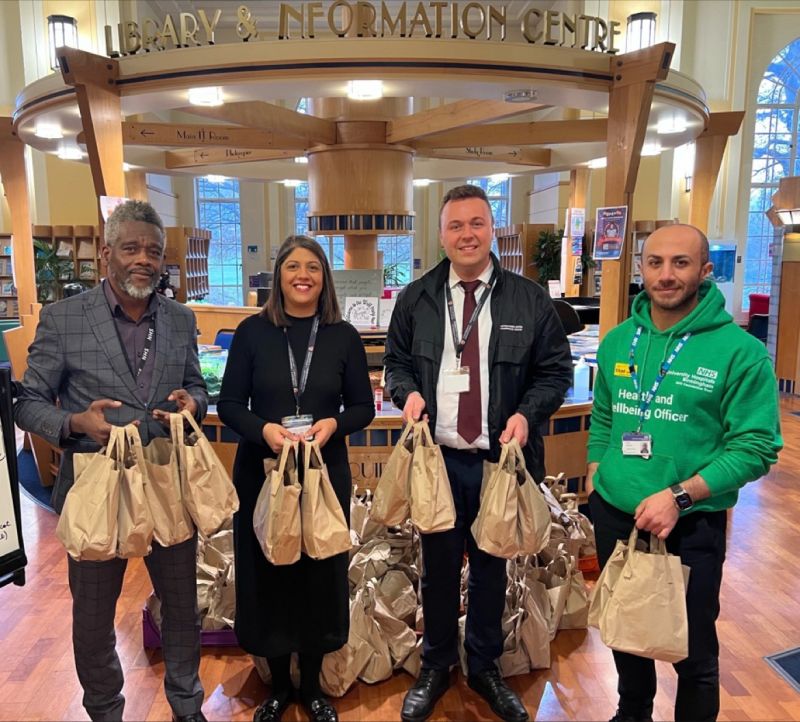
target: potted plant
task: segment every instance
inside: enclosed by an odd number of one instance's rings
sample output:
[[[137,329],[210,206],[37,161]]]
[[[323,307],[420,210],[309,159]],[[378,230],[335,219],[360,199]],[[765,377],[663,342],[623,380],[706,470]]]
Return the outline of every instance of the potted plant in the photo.
[[[34,253],[35,278],[37,286],[37,298],[40,303],[48,303],[56,301],[61,297],[60,281],[74,281],[74,278],[71,259],[59,257],[54,247],[49,242],[39,239],[34,239]]]
[[[557,231],[543,230],[539,233],[537,249],[533,259],[534,264],[538,272],[537,282],[546,288],[549,280],[555,280],[560,278],[563,229]]]

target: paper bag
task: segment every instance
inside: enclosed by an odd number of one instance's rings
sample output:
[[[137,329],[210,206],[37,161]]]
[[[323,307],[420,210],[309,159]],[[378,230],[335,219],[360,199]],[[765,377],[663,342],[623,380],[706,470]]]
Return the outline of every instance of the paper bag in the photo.
[[[179,414],[170,414],[171,437],[178,459],[183,502],[189,514],[200,532],[206,536],[216,533],[239,508],[239,500],[228,472],[194,418],[189,411],[184,410]],[[187,443],[183,427],[184,418],[188,422],[193,430]]]
[[[300,505],[301,511],[302,551],[314,559],[324,559],[350,550],[351,546],[350,531],[340,504],[329,478],[327,468],[323,461],[319,443],[305,441],[303,445],[303,479]]]
[[[119,502],[125,440],[124,430],[112,425],[107,446],[97,452],[75,454],[73,458],[75,481],[68,493],[56,529],[56,534],[72,558],[78,560],[105,561],[115,557],[117,550]]]
[[[512,446],[507,444],[502,446],[500,458],[497,464],[485,463],[481,490],[479,511],[471,527],[471,531],[478,547],[483,551],[497,557],[514,558],[519,552],[516,530],[518,500],[517,496],[516,459]]]
[[[146,470],[140,436],[137,425],[131,424],[123,428],[127,444],[124,459],[121,479],[118,520],[117,556],[123,558],[144,557],[150,553],[154,532],[154,521],[146,497]]]
[[[393,449],[383,468],[380,479],[376,487],[370,513],[371,518],[376,522],[390,526],[396,526],[402,524],[410,515],[409,494],[409,478],[411,469],[413,445],[413,424],[407,424],[403,431],[397,444]]]
[[[412,522],[421,533],[432,533],[453,529],[455,525],[455,508],[448,476],[440,448],[434,444],[427,421],[422,421],[414,425],[413,436],[413,448],[410,479],[410,514]]]
[[[253,517],[253,528],[262,550],[266,557],[272,564],[281,565],[292,564],[300,558],[302,538],[300,503],[301,487],[298,480],[297,457],[299,443],[284,441],[277,467],[272,465],[270,460],[265,460],[265,469],[268,469],[267,476],[257,499]]]

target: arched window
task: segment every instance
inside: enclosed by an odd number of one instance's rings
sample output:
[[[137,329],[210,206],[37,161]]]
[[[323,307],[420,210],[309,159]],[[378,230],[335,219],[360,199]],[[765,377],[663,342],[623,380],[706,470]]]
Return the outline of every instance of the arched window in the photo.
[[[778,52],[767,67],[757,91],[757,97],[746,248],[744,262],[743,309],[749,308],[749,293],[770,293],[772,263],[769,250],[773,237],[772,226],[764,214],[772,204],[771,200],[781,178],[800,174],[800,158],[798,154],[798,138],[800,134],[800,37]]]

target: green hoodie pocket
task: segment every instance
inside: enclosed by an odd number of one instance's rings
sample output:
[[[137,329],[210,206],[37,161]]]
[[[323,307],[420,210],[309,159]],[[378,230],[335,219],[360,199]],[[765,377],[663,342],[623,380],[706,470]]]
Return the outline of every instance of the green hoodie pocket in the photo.
[[[624,456],[620,448],[609,447],[601,459],[594,485],[604,499],[617,508],[632,514],[641,501],[647,497],[683,480],[679,476],[674,457],[656,453],[648,460],[637,456]]]

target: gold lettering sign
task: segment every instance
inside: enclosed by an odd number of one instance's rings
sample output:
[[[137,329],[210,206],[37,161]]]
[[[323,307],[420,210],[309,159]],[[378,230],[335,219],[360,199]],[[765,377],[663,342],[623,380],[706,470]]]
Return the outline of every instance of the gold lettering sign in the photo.
[[[259,18],[245,5],[237,3],[235,11],[226,6],[225,11],[243,42],[313,39],[323,32],[338,37],[440,38],[506,41],[508,27],[507,4],[471,1],[439,0],[393,3],[364,0],[315,0],[310,2],[277,3],[278,31],[273,35],[263,29],[269,25],[266,18]],[[175,48],[214,44],[214,33],[224,11],[216,8],[210,21],[205,9],[199,9],[196,15],[190,12],[180,12],[176,20],[168,13],[160,23],[150,18],[143,18],[140,24],[135,22],[119,23],[116,28],[105,26],[106,55],[116,57]],[[619,53],[614,41],[621,34],[619,22],[581,14],[531,8],[522,16],[519,30],[526,43],[576,48],[612,54]]]

